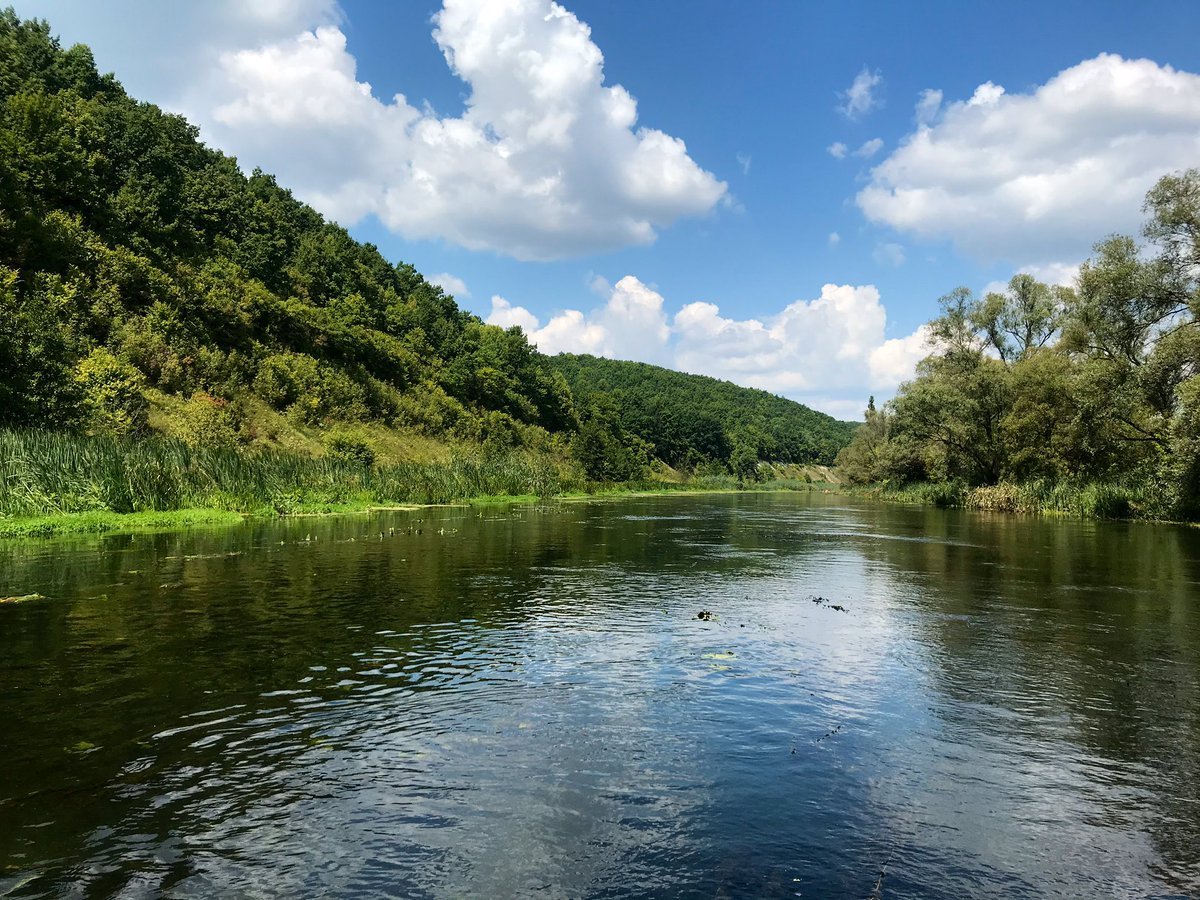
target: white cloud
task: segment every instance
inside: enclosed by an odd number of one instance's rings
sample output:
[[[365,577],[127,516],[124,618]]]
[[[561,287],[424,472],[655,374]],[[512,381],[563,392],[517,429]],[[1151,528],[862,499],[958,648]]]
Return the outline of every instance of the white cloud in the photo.
[[[917,363],[932,352],[933,348],[928,326],[924,324],[907,337],[888,339],[869,353],[868,362],[873,383],[888,386],[895,386],[912,377]]]
[[[877,263],[895,266],[899,266],[904,263],[906,258],[904,250],[902,246],[896,243],[888,242],[884,242],[876,245],[873,251],[872,256]]]
[[[740,152],[736,154],[736,159],[740,168],[741,168],[743,175],[748,175],[751,167],[752,159],[750,154]]]
[[[835,142],[826,148],[828,153],[836,159],[843,159],[846,155],[848,151],[847,145],[841,142]]]
[[[928,352],[924,328],[904,338],[885,339],[887,314],[875,286],[825,285],[816,299],[797,301],[764,318],[738,319],[722,316],[718,305],[707,302],[688,302],[671,317],[666,313],[664,297],[632,275],[619,280],[601,306],[588,312],[569,310],[554,315],[543,325],[530,311],[495,296],[489,322],[503,326],[520,325],[544,353],[571,352],[645,361],[787,395],[842,417],[851,411],[855,419],[869,393],[886,394],[911,375],[916,362]]]
[[[838,108],[845,116],[853,120],[859,119],[883,104],[876,94],[876,89],[882,85],[883,79],[878,71],[873,72],[864,67],[858,74],[849,88],[840,94],[843,102]]]
[[[828,239],[828,245],[831,247],[835,247],[839,244],[841,240],[841,236],[838,232],[834,231],[829,234]]]
[[[1024,266],[1020,271],[1028,273],[1038,280],[1050,285],[1059,285],[1071,287],[1075,285],[1079,275],[1080,263],[1061,263],[1053,262],[1045,264]]]
[[[1020,273],[1029,274],[1037,280],[1049,285],[1056,285],[1075,288],[1080,270],[1080,263],[1048,263],[1037,265],[1033,264],[1019,267],[1015,269],[1014,274]],[[1005,293],[1008,289],[1009,281],[996,279],[986,283],[980,292],[981,296],[990,293]]]
[[[943,91],[936,89],[925,89],[920,93],[915,109],[915,118],[918,124],[926,125],[932,123],[939,113],[943,99]]]
[[[884,146],[884,141],[880,138],[874,138],[863,143],[858,149],[854,151],[854,156],[866,159],[875,155]]]
[[[177,46],[188,62],[177,70],[163,64],[144,95],[188,114],[201,126],[205,139],[238,156],[244,166],[260,165],[325,213],[349,225],[371,214],[407,238],[440,238],[471,249],[496,251],[524,259],[551,259],[652,242],[658,231],[681,217],[707,214],[726,196],[726,185],[695,163],[681,139],[638,124],[636,99],[621,86],[604,84],[603,57],[586,24],[550,0],[447,0],[434,17],[434,37],[452,71],[469,85],[464,114],[442,117],[400,95],[380,99],[360,77],[332,0],[285,2],[151,5],[137,0],[114,0],[98,6],[113,23],[135,22],[131,36],[123,38],[111,23],[102,28],[106,58],[120,77],[137,68],[137,56],[170,57]],[[67,0],[72,11],[91,21],[100,17],[77,0]],[[57,22],[72,16],[50,9]]]
[[[612,291],[612,285],[606,278],[599,274],[589,273],[587,280],[588,287],[593,293],[602,298],[607,298]]]
[[[604,305],[586,314],[578,310],[567,310],[555,315],[543,327],[535,316],[523,307],[514,306],[501,296],[492,297],[493,309],[486,322],[504,327],[520,325],[531,341],[544,353],[582,353],[670,365],[667,349],[670,333],[662,296],[633,276],[626,276],[609,289]],[[595,290],[608,283],[598,276],[591,284]]]
[[[493,295],[491,299],[492,311],[487,320],[488,323],[506,329],[515,326],[521,327],[526,333],[531,335],[538,329],[539,325],[537,318],[524,307],[515,307],[500,295]]]
[[[870,183],[857,195],[857,203],[870,220],[922,238],[947,239],[978,259],[1044,265],[1081,260],[1095,241],[1114,231],[1133,233],[1140,227],[1142,196],[1161,174],[1194,165],[1200,157],[1200,76],[1155,63],[1104,54],[1067,69],[1029,93],[1008,93],[990,81],[978,87],[970,99],[939,107],[927,91],[918,105],[918,128],[872,171]],[[937,123],[929,124],[938,106]]]
[[[439,286],[446,293],[460,299],[470,299],[471,294],[466,284],[461,278],[449,273],[440,273],[426,278],[429,283]]]

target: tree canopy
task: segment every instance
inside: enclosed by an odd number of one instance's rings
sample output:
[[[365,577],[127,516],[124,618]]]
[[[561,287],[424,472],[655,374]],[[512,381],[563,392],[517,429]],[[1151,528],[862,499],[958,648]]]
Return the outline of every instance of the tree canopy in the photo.
[[[849,478],[864,482],[958,481],[970,486],[1043,479],[1118,483],[1137,488],[1147,514],[1194,518],[1200,509],[1200,300],[1200,169],[1164,176],[1146,197],[1145,245],[1126,235],[1103,239],[1081,268],[1075,288],[1046,286],[1027,274],[1016,274],[1005,291],[978,298],[962,287],[941,298],[942,313],[929,324],[936,350],[919,365],[917,374],[884,409],[868,408],[865,424],[838,459]]]

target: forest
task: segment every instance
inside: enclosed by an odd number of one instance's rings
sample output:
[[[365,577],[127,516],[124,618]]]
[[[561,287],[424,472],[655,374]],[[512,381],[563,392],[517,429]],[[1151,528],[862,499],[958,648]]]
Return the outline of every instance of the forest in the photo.
[[[916,377],[901,387],[895,398],[878,409],[871,400],[862,426],[837,458],[843,474],[857,483],[882,485],[886,493],[956,505],[1023,511],[1055,510],[1100,516],[1196,519],[1200,510],[1200,169],[1163,176],[1147,195],[1142,240],[1118,235],[1102,239],[1081,267],[1074,287],[1049,286],[1024,273],[1014,276],[1005,290],[980,297],[960,287],[940,299],[940,314],[927,325],[934,351],[919,364]]]
[[[129,97],[113,76],[99,74],[87,46],[61,47],[44,21],[23,21],[10,9],[0,13],[0,430],[47,429],[106,442],[103,450],[75,440],[59,456],[85,452],[120,457],[119,443],[149,437],[206,452],[299,454],[365,464],[460,452],[540,455],[568,483],[628,481],[646,477],[657,457],[689,471],[704,463],[727,473],[734,462],[751,472],[759,458],[830,462],[851,429],[795,403],[705,379],[698,399],[695,385],[660,373],[649,382],[634,364],[609,363],[594,372],[541,355],[520,330],[488,326],[406,263],[392,264],[373,245],[358,243],[260,170],[244,175],[236,160],[204,145],[187,120]],[[679,403],[666,430],[627,408],[658,385],[671,392],[658,401]],[[6,470],[32,466],[29,448],[46,443],[13,437],[3,442]],[[62,498],[39,474],[40,508],[53,510]],[[181,449],[162,447],[161,461],[184,459]],[[740,406],[757,410],[752,418],[731,413]],[[50,453],[38,471],[57,467]]]
[[[764,391],[748,389],[709,377],[687,374],[651,365],[582,355],[560,354],[550,359],[551,368],[563,375],[576,397],[585,400],[599,394],[615,402],[615,413],[623,429],[654,446],[658,457],[676,468],[692,469],[705,460],[756,460],[785,463],[831,462],[852,436],[855,426]]]

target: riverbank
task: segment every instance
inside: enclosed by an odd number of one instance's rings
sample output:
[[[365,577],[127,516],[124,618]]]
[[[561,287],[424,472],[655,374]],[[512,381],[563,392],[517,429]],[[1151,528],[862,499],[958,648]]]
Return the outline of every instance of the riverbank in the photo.
[[[250,512],[213,508],[129,512],[123,513],[104,510],[74,513],[68,512],[17,518],[0,518],[0,538],[37,538],[76,534],[91,534],[180,529],[194,527],[220,527],[237,525],[251,519],[297,518],[364,514],[375,512],[413,510],[439,506],[526,503],[541,501],[571,502],[695,494],[757,493],[787,491],[831,490],[840,486],[831,484],[782,481],[755,484],[751,487],[721,486],[703,483],[658,483],[651,486],[599,486],[591,491],[578,490],[548,496],[533,494],[492,494],[458,498],[446,502],[401,504],[369,502],[346,502],[309,505],[282,512],[266,507]]]
[[[1039,480],[1025,483],[1003,482],[997,485],[969,487],[960,483],[916,483],[898,487],[886,485],[840,485],[836,489],[848,494],[891,502],[1028,515],[1065,516],[1088,519],[1131,520],[1196,524],[1160,515],[1150,488],[1110,482],[1073,483]]]
[[[626,496],[634,493],[737,490],[743,487],[779,490],[812,488],[813,476],[826,477],[825,469],[761,464],[759,474],[763,481],[744,484],[729,474],[687,475],[664,467],[636,481],[608,484],[590,483],[570,460],[550,453],[519,450],[497,453],[458,447],[440,458],[370,464],[353,458],[315,457],[279,452],[241,453],[230,449],[198,448],[159,437],[133,441],[59,433],[0,431],[0,538],[230,524],[246,518],[364,512],[375,509],[542,498]]]

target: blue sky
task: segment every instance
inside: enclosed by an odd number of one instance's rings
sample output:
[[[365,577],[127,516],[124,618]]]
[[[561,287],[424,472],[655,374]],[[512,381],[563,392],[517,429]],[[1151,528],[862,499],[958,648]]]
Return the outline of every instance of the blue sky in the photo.
[[[449,285],[464,306],[499,324],[520,324],[545,351],[570,350],[641,359],[765,388],[853,418],[869,394],[887,398],[926,349],[919,326],[935,313],[937,297],[961,283],[981,291],[1026,268],[1049,280],[1068,280],[1096,238],[1138,227],[1141,196],[1157,176],[1200,161],[1200,5],[1193,2],[832,4],[659,0],[649,5],[581,0],[555,8],[546,0],[455,0],[403,3],[374,0],[224,0],[185,6],[130,0],[17,0],[17,13],[47,18],[66,43],[85,41],[135,95],[189,115],[209,142],[267,170],[361,238]]]

